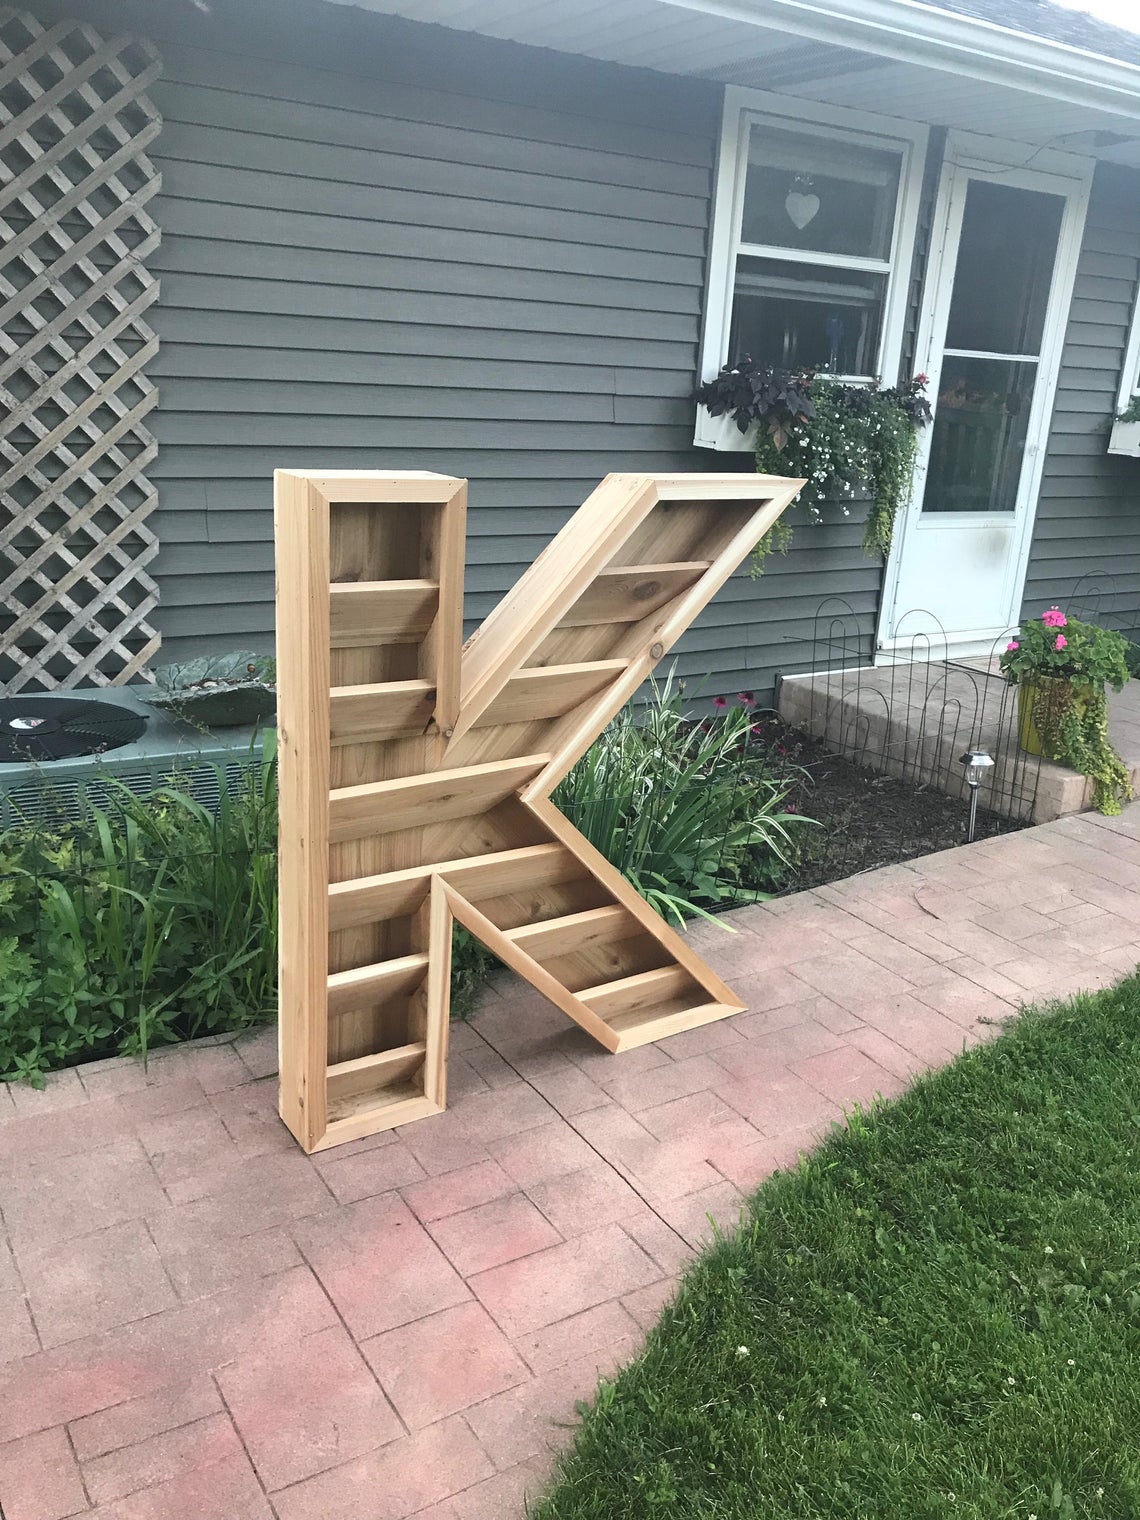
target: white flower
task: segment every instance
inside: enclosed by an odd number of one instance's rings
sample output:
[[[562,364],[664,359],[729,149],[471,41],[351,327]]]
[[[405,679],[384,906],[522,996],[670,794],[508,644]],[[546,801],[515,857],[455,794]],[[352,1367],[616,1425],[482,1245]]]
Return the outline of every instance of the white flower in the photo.
[[[920,1413],[914,1412],[911,1417],[913,1422],[921,1422],[923,1417]]]
[[[1054,1254],[1054,1248],[1047,1244],[1044,1248],[1044,1254],[1049,1255]]]
[[[821,1408],[826,1407],[827,1403],[826,1396],[820,1395],[817,1400],[817,1405]]]
[[[777,1414],[777,1418],[778,1422],[784,1422],[786,1416],[782,1412]]]
[[[1095,1492],[1098,1499],[1103,1498],[1105,1492],[1103,1487],[1098,1487]]]
[[[1076,1363],[1074,1358],[1068,1358],[1067,1365],[1071,1367],[1075,1367]]]
[[[749,1357],[750,1353],[749,1348],[740,1344],[736,1349],[735,1355],[738,1360]]]
[[[1016,1384],[1016,1378],[1012,1376],[1008,1376],[1006,1380],[1007,1384],[1012,1386]]]

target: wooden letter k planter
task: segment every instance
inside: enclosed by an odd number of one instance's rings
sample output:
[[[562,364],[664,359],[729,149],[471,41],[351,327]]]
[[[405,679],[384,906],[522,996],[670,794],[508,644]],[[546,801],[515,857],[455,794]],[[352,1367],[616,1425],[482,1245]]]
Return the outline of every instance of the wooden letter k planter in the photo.
[[[549,801],[551,792],[793,499],[803,482],[754,475],[608,476],[461,649],[466,482],[437,475],[282,471],[276,474],[277,612],[280,766],[280,1112],[305,1151],[321,1149],[439,1112],[445,1106],[452,921],[458,921],[608,1050],[616,1052],[741,1011],[743,1004]]]

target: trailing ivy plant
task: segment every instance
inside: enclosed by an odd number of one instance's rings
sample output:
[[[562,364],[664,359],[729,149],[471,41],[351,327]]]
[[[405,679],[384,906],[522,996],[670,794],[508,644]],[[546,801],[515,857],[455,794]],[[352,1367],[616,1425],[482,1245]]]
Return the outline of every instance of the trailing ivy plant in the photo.
[[[872,500],[864,534],[865,551],[887,555],[896,517],[909,492],[918,448],[919,429],[931,420],[931,409],[925,394],[926,377],[920,374],[904,387],[884,388],[878,385],[847,385],[811,370],[793,372],[756,364],[746,357],[697,390],[696,399],[714,416],[731,415],[743,434],[757,423],[756,464],[761,473],[806,478],[802,496],[814,521],[822,521],[824,502],[838,497],[845,517],[850,510],[845,501],[858,488],[869,490]],[[760,545],[753,562],[757,572],[771,551],[786,552],[792,530],[782,518]]]
[[[1093,781],[1093,806],[1104,814],[1120,814],[1122,801],[1133,796],[1129,771],[1109,739],[1106,685],[1119,692],[1130,677],[1128,641],[1119,633],[1068,617],[1054,606],[1037,618],[1026,618],[1000,658],[1000,666],[1009,681],[1027,686],[1033,719],[1045,756],[1068,765]]]

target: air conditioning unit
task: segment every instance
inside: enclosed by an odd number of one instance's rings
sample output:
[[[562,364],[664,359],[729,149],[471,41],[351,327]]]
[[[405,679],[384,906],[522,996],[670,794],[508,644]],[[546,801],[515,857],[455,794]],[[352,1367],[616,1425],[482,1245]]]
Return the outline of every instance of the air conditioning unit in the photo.
[[[146,704],[136,688],[123,687],[50,694],[21,694],[0,698],[0,825],[72,820],[79,816],[84,798],[104,807],[121,785],[140,797],[172,783],[207,807],[217,806],[222,776],[231,787],[240,784],[243,774],[260,760],[263,734],[261,728],[228,728],[222,731],[201,731]]]

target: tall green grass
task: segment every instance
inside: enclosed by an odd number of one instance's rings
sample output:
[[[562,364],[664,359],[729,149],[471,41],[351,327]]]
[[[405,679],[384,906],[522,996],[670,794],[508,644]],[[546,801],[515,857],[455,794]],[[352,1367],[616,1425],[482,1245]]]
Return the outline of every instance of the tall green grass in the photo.
[[[773,771],[765,749],[754,739],[750,707],[739,703],[704,721],[687,713],[684,692],[671,675],[652,687],[652,700],[640,710],[627,706],[555,790],[554,801],[579,829],[661,914],[676,921],[767,896],[791,874],[797,854],[797,833],[811,822],[786,808],[790,777]]]
[[[173,782],[143,800],[109,777],[103,781],[104,802],[85,802],[78,822],[65,825],[19,824],[0,833],[0,1077],[39,1079],[43,1071],[107,1053],[141,1053],[174,1041],[247,1026],[272,1016],[276,1009],[277,949],[277,804],[274,734],[235,786],[219,773],[220,796],[216,811],[204,806]]]

